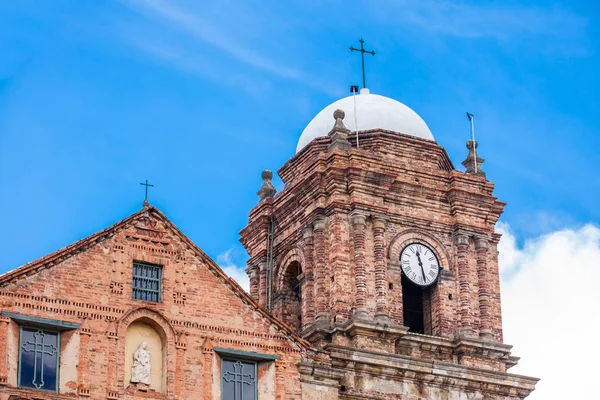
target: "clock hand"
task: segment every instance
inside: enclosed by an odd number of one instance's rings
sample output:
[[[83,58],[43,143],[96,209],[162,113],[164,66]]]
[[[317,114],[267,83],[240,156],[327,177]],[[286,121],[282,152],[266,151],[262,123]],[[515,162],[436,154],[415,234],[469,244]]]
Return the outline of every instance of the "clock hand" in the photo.
[[[422,273],[424,283],[428,282],[427,281],[424,271],[423,264],[420,258],[420,255],[418,251],[416,253],[418,260],[418,264],[420,265]]]

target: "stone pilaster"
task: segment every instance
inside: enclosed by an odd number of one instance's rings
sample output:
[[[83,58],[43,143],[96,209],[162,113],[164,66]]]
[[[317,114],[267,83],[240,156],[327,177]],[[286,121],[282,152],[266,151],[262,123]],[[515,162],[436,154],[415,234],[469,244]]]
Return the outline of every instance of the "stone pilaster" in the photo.
[[[108,363],[107,372],[107,398],[111,399],[118,395],[117,368],[118,365],[117,360],[117,350],[118,338],[115,321],[110,321],[106,333],[107,339],[107,359]]]
[[[366,226],[366,215],[359,211],[355,211],[350,214],[350,219],[353,229],[352,234],[354,250],[354,264],[355,286],[355,317],[363,319],[368,318],[367,303],[367,295],[366,258],[365,234]]]
[[[203,346],[203,383],[202,388],[203,396],[203,400],[212,400],[212,395],[213,377],[212,368],[214,353],[212,343],[208,337]]]
[[[314,237],[315,271],[314,270],[315,282],[316,314],[316,320],[327,320],[328,323],[329,316],[326,292],[326,286],[325,255],[325,240],[324,235],[325,223],[325,219],[318,219],[313,223]]]
[[[79,359],[77,367],[77,392],[79,396],[85,397],[89,397],[90,393],[88,380],[89,364],[89,345],[90,337],[92,333],[89,327],[88,319],[85,318],[79,330],[80,339],[79,348]]]
[[[314,323],[315,317],[314,288],[314,233],[312,225],[307,225],[303,231],[304,247],[303,249],[305,266],[303,266],[304,282],[302,293],[302,330]]]
[[[490,314],[490,297],[488,281],[487,260],[488,241],[484,238],[476,238],[475,243],[477,266],[478,288],[480,323],[479,337],[487,339],[492,338],[492,332]]]
[[[385,262],[385,220],[380,217],[375,217],[373,220],[374,255],[375,277],[376,303],[376,312],[375,317],[378,319],[389,320],[389,317],[387,303],[387,292],[388,288],[387,273]]]
[[[266,308],[267,302],[267,266],[266,259],[261,259],[258,266],[259,270],[259,305]]]
[[[460,305],[459,314],[459,324],[458,333],[462,336],[472,336],[473,332],[472,321],[473,321],[471,303],[471,296],[469,278],[468,251],[469,245],[469,238],[467,235],[459,234],[455,238],[457,257],[458,274],[459,294],[459,301]]]
[[[176,335],[177,339],[175,344],[176,352],[176,362],[175,387],[175,391],[177,398],[185,398],[185,392],[186,386],[184,369],[186,364],[185,355],[187,348],[187,332],[178,332]]]
[[[8,326],[11,320],[7,317],[0,315],[0,386],[4,386],[8,384],[7,370],[8,366],[7,362],[8,362],[7,356],[8,352],[8,343],[7,339],[8,335]]]
[[[275,400],[286,400],[286,394],[285,379],[286,375],[285,366],[285,362],[282,360],[275,360],[275,369],[276,369],[275,373],[276,377],[275,388]]]
[[[350,233],[350,227],[348,215],[344,210],[339,209],[329,217],[328,223],[328,237],[330,241],[328,257],[329,273],[329,302],[329,307],[332,311],[332,315],[333,323],[338,325],[346,322],[351,318],[352,294],[351,288],[352,282],[352,272],[350,269],[351,260],[349,255],[348,240]]]
[[[250,295],[255,301],[259,302],[259,269],[257,265],[251,265],[246,268],[246,272],[249,278],[249,285]]]

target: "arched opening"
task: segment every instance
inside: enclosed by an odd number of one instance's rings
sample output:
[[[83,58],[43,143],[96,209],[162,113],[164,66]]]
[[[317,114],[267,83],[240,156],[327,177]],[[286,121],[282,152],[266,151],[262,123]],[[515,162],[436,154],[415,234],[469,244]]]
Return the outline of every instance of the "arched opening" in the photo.
[[[431,307],[431,288],[427,287],[423,288],[413,283],[402,273],[401,281],[402,291],[403,315],[403,325],[409,328],[409,332],[432,335]]]
[[[302,326],[302,312],[301,308],[302,300],[302,269],[299,261],[291,261],[283,271],[283,275],[280,281],[280,288],[274,296],[274,313],[296,332],[299,333]]]

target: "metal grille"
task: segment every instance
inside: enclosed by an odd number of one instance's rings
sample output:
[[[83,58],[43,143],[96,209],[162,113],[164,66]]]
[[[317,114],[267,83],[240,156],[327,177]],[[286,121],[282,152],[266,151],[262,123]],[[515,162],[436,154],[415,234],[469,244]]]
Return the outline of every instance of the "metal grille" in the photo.
[[[132,287],[133,299],[155,302],[161,302],[161,294],[162,286],[161,282],[162,278],[162,267],[160,266],[133,262],[133,278]]]
[[[21,328],[21,335],[20,353],[19,370],[19,386],[23,387],[53,391],[57,390],[59,358],[59,352],[60,346],[58,333],[37,329]]]
[[[234,360],[222,360],[222,400],[257,400],[257,394],[256,363],[250,361]]]

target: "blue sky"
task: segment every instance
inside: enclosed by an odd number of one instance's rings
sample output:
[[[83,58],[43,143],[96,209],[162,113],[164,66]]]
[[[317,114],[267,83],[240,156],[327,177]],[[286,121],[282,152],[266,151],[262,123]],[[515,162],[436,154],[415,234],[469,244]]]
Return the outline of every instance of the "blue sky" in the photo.
[[[470,137],[466,111],[476,114],[477,137],[488,178],[496,184],[496,195],[508,204],[503,219],[518,247],[542,235],[598,223],[600,127],[599,94],[600,5],[594,1],[344,1],[223,1],[213,2],[150,0],[94,1],[19,1],[0,3],[0,207],[2,214],[0,273],[58,249],[126,217],[141,208],[144,179],[151,181],[150,200],[212,257],[235,267],[243,266],[246,253],[238,243],[238,232],[246,224],[248,211],[257,203],[261,169],[278,170],[293,154],[302,129],[326,105],[347,94],[349,85],[360,83],[360,57],[347,49],[362,37],[378,55],[367,59],[367,82],[372,92],[395,98],[413,108],[427,122],[437,141],[445,147],[458,170],[466,154],[465,141]]]
[[[469,135],[465,110],[476,114],[478,140],[488,178],[497,184],[496,194],[508,204],[504,217],[520,238],[543,231],[600,219],[598,165],[600,118],[598,111],[598,5],[588,2],[538,3],[524,2],[354,1],[279,2],[126,0],[122,1],[3,2],[0,11],[0,182],[4,229],[0,240],[10,252],[2,252],[0,269],[10,269],[77,240],[139,209],[144,189],[138,184],[147,178],[156,185],[149,198],[213,258],[230,249],[239,263],[246,256],[236,240],[250,210],[256,203],[262,168],[276,170],[292,155],[301,130],[320,109],[348,92],[348,85],[360,82],[359,56],[347,49],[361,37],[378,53],[367,60],[367,78],[371,91],[398,99],[417,111],[428,123],[438,142],[446,148],[457,169],[466,155],[465,142]]]

